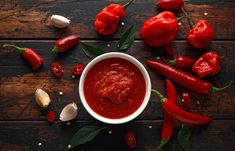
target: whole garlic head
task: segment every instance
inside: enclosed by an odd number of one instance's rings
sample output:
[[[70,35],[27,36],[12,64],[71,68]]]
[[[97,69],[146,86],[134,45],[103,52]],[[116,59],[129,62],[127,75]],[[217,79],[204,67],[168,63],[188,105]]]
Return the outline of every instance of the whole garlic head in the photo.
[[[50,97],[49,97],[48,93],[47,93],[41,89],[37,89],[35,92],[35,99],[38,105],[43,108],[47,108],[49,105],[51,101]]]
[[[73,119],[77,116],[78,112],[78,109],[76,103],[72,102],[74,103],[71,103],[65,106],[62,110],[60,114],[60,120],[63,121],[69,121]]]
[[[51,17],[51,21],[54,26],[58,28],[64,28],[68,26],[69,26],[70,22],[70,20],[65,17],[64,17],[60,15],[52,15]]]

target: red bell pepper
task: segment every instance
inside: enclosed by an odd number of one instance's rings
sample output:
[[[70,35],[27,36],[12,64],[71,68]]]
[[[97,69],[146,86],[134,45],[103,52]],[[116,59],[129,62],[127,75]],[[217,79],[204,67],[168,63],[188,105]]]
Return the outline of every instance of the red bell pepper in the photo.
[[[140,35],[149,46],[158,47],[166,45],[172,42],[175,38],[177,34],[178,30],[179,27],[178,22],[175,16],[172,12],[166,11],[164,11],[146,21],[143,25],[140,31]]]
[[[198,77],[203,78],[207,76],[214,76],[214,75],[218,74],[221,69],[220,65],[221,61],[221,58],[219,54],[215,52],[211,51],[209,51],[200,57],[195,63],[192,68],[193,71]]]
[[[80,35],[68,35],[70,36],[65,36],[56,41],[53,49],[51,50],[54,52],[64,52],[68,51],[71,47],[75,46],[79,41],[80,39]]]
[[[193,66],[194,62],[194,60],[188,57],[184,56],[178,56],[176,57],[172,60],[169,61],[170,64],[177,67],[177,68],[182,69],[188,68],[192,66]]]
[[[184,0],[160,0],[156,5],[157,7],[163,10],[173,10],[180,9],[184,4]]]

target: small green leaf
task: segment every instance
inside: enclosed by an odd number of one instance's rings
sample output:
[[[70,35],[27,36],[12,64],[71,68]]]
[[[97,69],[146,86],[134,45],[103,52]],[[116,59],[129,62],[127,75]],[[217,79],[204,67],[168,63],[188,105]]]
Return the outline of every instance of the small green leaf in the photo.
[[[118,47],[117,45],[118,51],[122,51],[127,49],[130,48],[134,41],[135,33],[136,33],[136,29],[134,25],[132,25],[121,37],[118,43]]]
[[[86,143],[90,141],[96,136],[104,129],[106,129],[106,127],[95,126],[96,125],[92,126],[87,126],[83,127],[76,132],[76,133],[71,140],[69,144],[72,146],[70,148],[66,148],[66,150],[69,150],[79,145]]]
[[[103,51],[103,49],[92,46],[85,43],[80,42],[82,48],[84,52],[88,57],[93,58],[94,58],[106,52]]]
[[[191,134],[190,129],[188,126],[182,125],[182,126],[179,132],[178,133],[178,138],[177,136],[178,140],[178,141],[184,151],[189,151],[189,139]]]

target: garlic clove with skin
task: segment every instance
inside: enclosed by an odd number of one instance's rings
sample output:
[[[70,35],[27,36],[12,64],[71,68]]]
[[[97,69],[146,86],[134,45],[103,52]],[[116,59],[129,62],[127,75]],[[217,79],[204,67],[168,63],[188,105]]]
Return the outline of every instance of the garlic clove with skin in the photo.
[[[76,103],[72,102],[74,103],[70,103],[63,108],[60,114],[60,120],[63,121],[69,121],[73,119],[77,116],[78,112],[78,109]]]
[[[64,28],[69,26],[70,22],[70,20],[63,16],[59,15],[52,15],[51,18],[51,22],[55,27],[60,28]]]
[[[43,108],[47,108],[49,105],[51,101],[50,96],[49,98],[48,92],[47,94],[44,90],[40,89],[37,89],[35,92],[35,98],[36,102],[39,106]]]

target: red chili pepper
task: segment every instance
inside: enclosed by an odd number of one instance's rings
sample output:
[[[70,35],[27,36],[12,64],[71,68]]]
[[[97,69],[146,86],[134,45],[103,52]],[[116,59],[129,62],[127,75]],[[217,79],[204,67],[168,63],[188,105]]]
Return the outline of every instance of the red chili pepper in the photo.
[[[192,68],[193,71],[198,77],[203,78],[207,76],[213,76],[219,73],[220,69],[221,69],[220,65],[221,61],[221,58],[219,54],[215,52],[211,51],[209,51],[200,57],[195,63]]]
[[[163,147],[170,139],[172,135],[173,131],[174,119],[172,119],[170,115],[166,112],[164,112],[164,119],[162,128],[161,139],[160,145],[157,147],[159,148]],[[172,84],[170,80],[167,79],[166,82],[166,91],[167,99],[173,103],[174,104],[175,104],[177,99],[176,92],[174,85]]]
[[[77,64],[79,65],[74,65],[72,70],[72,74],[77,76],[82,74],[82,73],[84,69],[84,65],[82,64]]]
[[[125,140],[127,144],[130,148],[136,148],[136,136],[134,132],[130,130],[125,134]]]
[[[61,65],[59,64],[61,63],[55,62],[53,64],[52,62],[51,68],[51,72],[57,77],[61,77],[63,74],[63,69]]]
[[[200,79],[189,74],[173,67],[164,63],[160,61],[158,61],[148,60],[147,63],[149,66],[153,68],[160,73],[164,75],[176,83],[182,86],[199,94],[203,95],[207,95],[211,93],[215,93],[215,92],[224,90],[225,89],[230,86],[231,86],[232,82],[231,82],[226,86],[222,88],[218,88],[213,86],[210,82],[200,80]]]
[[[56,41],[54,46],[52,50],[54,52],[64,52],[68,51],[71,47],[75,46],[79,41],[80,39],[80,35],[68,35],[70,36],[65,36]]]
[[[189,109],[191,109],[191,103],[190,94],[189,93],[185,91],[185,92],[182,93],[183,99],[182,101],[184,105],[185,106]]]
[[[179,25],[178,26],[178,22],[175,16],[172,12],[166,11],[164,11],[146,21],[143,25],[140,31],[140,35],[149,46],[158,47],[166,45],[172,42],[175,38],[177,34]]]
[[[214,39],[215,35],[211,25],[205,20],[199,20],[194,27],[194,28],[189,31],[187,35],[187,39],[188,41],[193,47],[198,48],[203,48],[208,47],[213,39]]]
[[[159,0],[161,1],[157,3],[156,6],[161,9],[164,10],[175,10],[180,8],[184,5],[184,1],[182,0]]]
[[[172,60],[169,61],[170,64],[177,67],[178,68],[183,69],[188,68],[192,66],[193,66],[194,62],[194,60],[188,57],[184,56],[178,56],[176,57]]]
[[[201,125],[208,124],[213,120],[210,117],[198,115],[198,114],[191,113],[184,110],[177,106],[169,100],[164,97],[161,93],[156,90],[153,90],[154,93],[159,97],[161,104],[163,108],[172,118],[181,123],[188,125]]]
[[[24,48],[9,44],[4,44],[3,47],[12,47],[18,50],[26,61],[30,64],[33,69],[34,70],[35,70],[42,66],[43,62],[44,64],[44,59],[32,49],[30,48]]]
[[[96,32],[99,34],[104,35],[110,35],[114,33],[117,29],[118,25],[120,21],[125,15],[125,11],[124,9],[134,1],[132,0],[130,0],[127,4],[123,5],[124,6],[117,4],[111,4],[104,8],[101,12],[96,15],[95,24],[94,22]]]
[[[55,112],[53,111],[49,111],[47,115],[47,118],[49,123],[53,123],[55,120]]]

